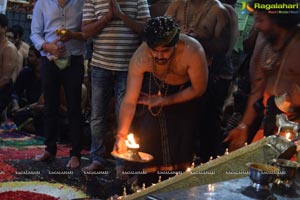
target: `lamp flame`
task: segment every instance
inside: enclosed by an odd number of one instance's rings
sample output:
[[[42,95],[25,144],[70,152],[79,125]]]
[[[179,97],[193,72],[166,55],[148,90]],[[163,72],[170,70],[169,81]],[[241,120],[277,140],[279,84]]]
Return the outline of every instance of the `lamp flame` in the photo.
[[[208,184],[208,192],[214,192],[215,191],[215,187],[214,184]]]
[[[135,136],[131,133],[129,133],[127,137],[127,140],[125,141],[128,148],[138,149],[140,147],[139,144],[136,143],[134,137]]]
[[[286,132],[286,135],[285,136],[287,140],[291,141],[291,133],[290,132]]]

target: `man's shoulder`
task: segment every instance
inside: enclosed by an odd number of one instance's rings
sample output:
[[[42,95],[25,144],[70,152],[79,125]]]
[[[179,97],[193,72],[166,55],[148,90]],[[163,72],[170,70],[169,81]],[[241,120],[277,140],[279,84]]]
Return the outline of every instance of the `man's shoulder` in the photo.
[[[141,69],[142,70],[147,68],[145,64],[150,63],[148,62],[152,61],[152,57],[150,53],[148,45],[144,42],[137,48],[137,49],[131,59],[131,65],[133,65],[133,67],[137,67]]]
[[[215,13],[213,14],[218,14],[222,13],[227,12],[227,7],[226,9],[225,5],[218,1],[214,0],[213,0],[214,2],[212,4],[210,11],[213,12]]]
[[[29,49],[30,47],[30,45],[24,41],[22,41],[21,46],[26,49]]]
[[[23,41],[22,42],[19,49],[20,51],[24,51],[24,53],[28,54],[29,48],[30,50],[30,45]]]
[[[196,45],[200,43],[194,38],[185,34],[183,34],[181,33],[179,37],[179,41],[182,41],[189,44]]]
[[[237,15],[234,8],[229,4],[225,4],[224,2],[223,6],[225,7],[228,12],[233,13],[236,15]]]
[[[179,42],[185,50],[184,53],[185,51],[188,55],[189,54],[199,50],[203,49],[202,45],[194,38],[184,34],[180,34],[180,37]]]
[[[137,49],[132,57],[132,60],[136,61],[137,60],[142,60],[139,58],[144,57],[148,54],[147,53],[149,48],[147,44],[144,42],[137,48]]]
[[[10,51],[11,52],[12,51],[16,53],[18,52],[16,47],[15,46],[12,42],[8,41],[3,47],[4,50],[6,51]]]

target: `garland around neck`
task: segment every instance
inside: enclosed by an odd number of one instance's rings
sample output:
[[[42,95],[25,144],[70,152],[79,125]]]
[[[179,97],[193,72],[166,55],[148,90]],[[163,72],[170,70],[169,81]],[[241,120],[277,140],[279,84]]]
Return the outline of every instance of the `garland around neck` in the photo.
[[[167,95],[168,89],[168,84],[165,83],[166,80],[168,75],[171,73],[171,66],[173,63],[174,58],[176,50],[176,47],[174,47],[172,54],[168,60],[167,64],[167,68],[166,72],[162,75],[158,75],[157,68],[157,66],[155,62],[153,57],[152,56],[153,68],[153,72],[150,73],[150,76],[148,86],[148,94],[149,98],[152,94],[151,93],[152,89],[151,85],[152,81],[152,76],[154,81],[154,82],[158,89],[157,94],[157,96],[164,97],[168,96]],[[158,116],[161,112],[163,108],[163,105],[160,105],[157,111],[155,113],[149,105],[148,108],[148,109],[152,116]]]

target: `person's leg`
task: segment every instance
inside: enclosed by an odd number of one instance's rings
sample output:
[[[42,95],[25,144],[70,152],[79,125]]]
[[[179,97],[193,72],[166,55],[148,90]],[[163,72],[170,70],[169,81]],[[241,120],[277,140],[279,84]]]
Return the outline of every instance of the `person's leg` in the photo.
[[[46,140],[45,141],[46,148],[45,150],[52,155],[56,155],[57,148],[56,143],[58,127],[58,120],[59,98],[59,92],[61,80],[60,81],[59,71],[58,67],[53,63],[55,62],[49,61],[46,57],[42,57],[41,70],[42,89],[44,97],[45,105],[45,121],[44,128]],[[39,155],[42,157],[36,157],[36,160],[41,161],[45,161],[47,157],[51,157],[48,155]]]
[[[126,70],[126,72],[120,71],[122,72],[116,72],[116,79],[114,91],[115,91],[115,114],[117,118],[115,119],[118,119],[119,112],[121,103],[125,94],[126,89],[127,77],[128,74]]]
[[[112,88],[114,83],[112,74],[112,71],[103,69],[99,67],[93,67],[91,71],[91,90],[92,94],[91,111],[91,121],[90,121],[92,141],[91,142],[91,148],[90,152],[93,163],[89,166],[82,169],[88,171],[97,170],[106,165],[106,161],[104,157],[106,152],[105,143],[105,138],[107,130],[107,118],[109,106],[109,101],[111,100],[112,92]]]
[[[72,56],[70,64],[67,68],[62,71],[62,79],[66,98],[67,102],[68,113],[69,125],[70,126],[69,131],[69,137],[72,142],[72,150],[70,151],[70,155],[71,159],[67,166],[73,168],[79,167],[81,154],[82,142],[83,120],[81,110],[81,91],[83,80],[84,71],[83,60],[83,56]]]
[[[114,90],[115,92],[115,112],[116,118],[118,121],[118,117],[121,103],[126,91],[127,75],[129,73],[125,72],[116,72],[116,81]],[[118,159],[116,159],[116,178],[118,179],[125,180],[129,178],[128,175],[121,173],[124,171],[126,163],[125,161]]]

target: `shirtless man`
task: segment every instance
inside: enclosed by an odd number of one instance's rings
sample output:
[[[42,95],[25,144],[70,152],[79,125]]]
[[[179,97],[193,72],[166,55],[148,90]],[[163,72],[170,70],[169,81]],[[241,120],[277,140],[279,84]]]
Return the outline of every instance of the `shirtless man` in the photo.
[[[202,99],[204,105],[200,112],[202,113],[198,123],[201,125],[198,129],[200,130],[195,140],[197,143],[197,156],[199,156],[202,162],[208,161],[211,156],[215,157],[219,154],[218,149],[221,143],[221,134],[219,123],[220,115],[228,90],[233,74],[233,67],[228,61],[236,38],[236,34],[233,34],[234,27],[230,27],[234,23],[231,18],[231,14],[221,2],[217,0],[176,0],[170,5],[165,15],[173,17],[180,25],[181,29],[184,33],[197,39],[203,46],[209,66],[209,78],[207,90]],[[205,133],[210,132],[210,134]]]
[[[260,32],[254,51],[250,64],[251,90],[252,88],[248,101],[248,105],[240,123],[236,128],[232,130],[224,141],[225,142],[229,142],[229,150],[232,151],[243,146],[247,140],[248,136],[248,128],[253,122],[257,115],[253,105],[258,100],[262,98],[265,106],[270,96],[278,96],[282,95],[286,92],[290,99],[292,107],[299,108],[300,96],[300,64],[299,60],[300,38],[300,29],[296,26],[299,22],[299,11],[295,10],[293,15],[291,10],[287,11],[291,14],[284,14],[268,13],[268,11],[262,9],[260,10],[255,10],[254,13],[255,20],[254,24],[254,28]],[[255,0],[254,3],[270,4],[275,3],[295,3],[298,1],[282,0]]]
[[[154,155],[154,161],[148,164],[154,169],[159,170],[161,166],[169,167],[170,170],[182,170],[189,166],[193,156],[192,148],[193,132],[197,123],[196,100],[205,92],[208,78],[208,70],[204,52],[202,47],[195,39],[179,33],[180,31],[178,25],[169,17],[155,17],[150,20],[146,26],[144,33],[144,42],[136,51],[130,62],[128,79],[126,93],[121,105],[119,117],[119,122],[117,140],[115,144],[115,151],[121,153],[126,150],[125,141],[131,125],[133,118],[136,112],[136,118],[133,124],[133,129],[140,139],[141,150]],[[137,109],[137,104],[140,104]]]
[[[176,0],[178,1],[173,1],[167,10],[165,15],[173,17],[180,26],[182,32],[195,38],[202,44],[205,50],[206,55],[210,62],[213,57],[226,54],[229,45],[230,29],[229,31],[230,18],[229,14],[224,6],[219,1],[215,0]]]
[[[17,55],[17,50],[14,44],[8,41],[6,37],[6,33],[8,24],[8,20],[6,16],[2,14],[0,14],[0,112],[1,114],[8,104],[10,100],[10,95],[12,91],[12,85],[13,87],[12,79],[12,75],[16,66],[17,63],[15,62]]]

